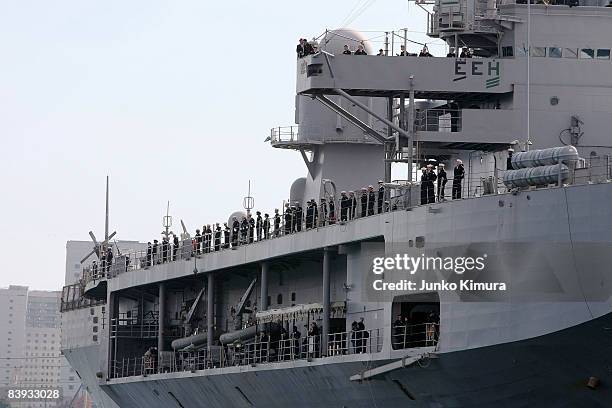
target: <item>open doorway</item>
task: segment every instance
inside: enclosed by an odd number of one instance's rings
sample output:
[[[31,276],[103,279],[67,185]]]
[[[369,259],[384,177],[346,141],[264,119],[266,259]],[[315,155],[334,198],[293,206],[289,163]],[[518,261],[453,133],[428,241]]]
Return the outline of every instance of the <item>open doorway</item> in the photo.
[[[439,338],[439,328],[440,300],[437,292],[429,293],[404,295],[394,298],[392,306],[392,349],[403,349],[417,347],[435,346]]]

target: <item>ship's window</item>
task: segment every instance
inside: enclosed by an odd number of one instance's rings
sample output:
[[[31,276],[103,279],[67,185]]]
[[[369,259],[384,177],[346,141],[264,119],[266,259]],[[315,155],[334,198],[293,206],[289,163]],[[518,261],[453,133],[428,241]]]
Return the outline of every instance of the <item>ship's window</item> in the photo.
[[[502,56],[505,57],[511,57],[514,55],[512,46],[505,46],[503,47],[502,48]]]
[[[97,324],[98,322],[98,317],[96,316],[94,316],[93,321],[94,324]]]
[[[545,57],[546,55],[546,48],[544,47],[531,47],[531,56],[534,57]]]
[[[291,300],[292,302],[296,301],[296,294],[297,293],[293,292],[291,294]]]
[[[578,53],[577,49],[571,48],[564,48],[563,53],[563,57],[566,58],[574,58],[572,59],[578,58]]]
[[[90,311],[90,315],[92,315],[92,317],[95,313],[95,312],[94,308],[91,308]]]
[[[309,64],[307,68],[307,77],[316,76],[317,76],[323,73],[323,72],[322,68],[323,64]]]
[[[558,47],[549,47],[548,50],[548,56],[551,58],[561,58],[562,54],[562,49]]]
[[[280,305],[283,303],[283,299],[282,294],[278,294],[277,299],[277,304]]]
[[[271,296],[268,296],[267,299],[267,304],[270,305],[271,303]]]
[[[93,335],[92,338],[94,342],[97,342],[98,340],[98,335]]]
[[[610,59],[610,49],[598,49],[597,52],[597,59],[608,60]]]
[[[580,51],[580,59],[593,59],[595,54],[595,50],[594,49],[586,48],[582,48]]]

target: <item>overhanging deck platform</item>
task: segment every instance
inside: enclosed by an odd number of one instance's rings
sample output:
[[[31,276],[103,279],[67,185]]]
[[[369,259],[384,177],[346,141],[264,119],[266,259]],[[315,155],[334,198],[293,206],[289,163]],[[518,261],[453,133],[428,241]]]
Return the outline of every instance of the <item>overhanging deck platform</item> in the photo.
[[[522,73],[523,69],[517,69],[520,62],[514,59],[469,58],[405,57],[342,55],[332,55],[321,53],[298,60],[297,67],[297,92],[301,94],[334,94],[336,89],[341,89],[352,95],[379,97],[390,97],[402,92],[409,92],[412,80],[416,99],[456,99],[464,94],[477,95],[512,93],[517,73]]]

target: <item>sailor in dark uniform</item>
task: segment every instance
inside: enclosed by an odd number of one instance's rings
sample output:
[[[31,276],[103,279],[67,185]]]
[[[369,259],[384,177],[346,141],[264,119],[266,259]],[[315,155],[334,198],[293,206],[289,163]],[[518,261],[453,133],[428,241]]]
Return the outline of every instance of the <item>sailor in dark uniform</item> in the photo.
[[[152,264],[152,249],[151,242],[148,242],[147,245],[146,265],[148,267],[150,267]],[[96,267],[96,273],[97,271],[97,264]],[[94,264],[95,266],[95,262],[94,260]]]
[[[367,207],[368,205],[367,216],[374,215],[374,208],[376,197],[376,193],[375,193],[372,185],[368,186],[368,200]]]
[[[329,196],[328,207],[328,224],[331,225],[335,224],[336,220],[335,205],[335,201],[333,196]]]
[[[303,214],[303,210],[300,203],[296,201],[295,206],[294,216],[295,230],[296,232],[300,232],[302,230]]]
[[[210,251],[211,236],[211,232],[210,225],[205,225],[204,224],[202,233],[203,237],[203,253],[209,253]]]
[[[352,55],[352,53],[349,48],[349,46],[345,44],[344,47],[343,53],[341,54],[348,55]]]
[[[340,218],[342,222],[347,221],[349,212],[350,201],[345,190],[341,192],[340,203]]]
[[[312,200],[308,200],[306,204],[306,209],[305,228],[308,230],[312,229],[313,223],[314,213],[314,209],[312,204]]]
[[[426,167],[422,167],[421,170],[422,172],[420,182],[421,180],[420,191],[420,201],[421,205],[427,204],[427,171]]]
[[[277,237],[279,236],[280,232],[281,217],[278,209],[275,209],[274,220],[274,236]]]
[[[304,46],[305,40],[301,38],[299,40],[299,44],[297,45],[296,50],[297,58],[299,59],[305,56],[305,50]]]
[[[427,167],[427,200],[428,204],[435,203],[435,190],[434,181],[436,181],[437,177],[433,169],[433,165],[429,164]]]
[[[358,45],[358,49],[355,51],[354,55],[367,55],[367,51],[366,53],[365,48],[362,42]]]
[[[237,247],[238,245],[240,229],[240,224],[237,218],[238,217],[233,217],[232,230],[232,247]]]
[[[158,260],[157,253],[158,255],[158,240],[154,240],[153,243],[152,252],[153,264],[155,264],[159,263]]]
[[[224,243],[223,247],[227,249],[228,248],[230,247],[230,229],[227,223],[224,223],[223,236],[224,234]]]
[[[202,240],[202,236],[199,229],[196,229],[195,240],[195,249],[196,255],[200,255],[201,251]],[[155,242],[157,241],[154,241],[154,250],[155,248]]]
[[[293,211],[289,204],[285,204],[284,221],[284,234],[286,235],[291,233],[293,229],[292,227]]]
[[[320,216],[318,226],[325,226],[328,220],[328,212],[327,203],[325,198],[321,198],[320,200],[319,209],[319,214]]]
[[[257,239],[259,242],[262,238],[263,224],[263,220],[261,216],[261,212],[257,210],[256,215],[256,233]]]
[[[248,239],[248,233],[249,225],[248,221],[246,217],[243,217],[240,224],[241,238],[240,243],[242,244],[246,244]]]
[[[269,239],[270,237],[270,223],[269,214],[265,213],[264,216],[262,227],[263,227],[263,235],[264,239]]]
[[[441,162],[438,167],[438,173],[437,178],[438,182],[437,189],[437,194],[438,202],[444,201],[445,199],[444,195],[445,191],[445,184],[446,186],[448,180],[446,172],[444,168],[445,165]]]
[[[463,164],[461,160],[457,159],[457,164],[454,169],[453,175],[452,198],[455,199],[460,199],[462,194],[462,181],[465,175],[465,172]]]
[[[378,213],[384,212],[383,211],[383,206],[385,199],[385,190],[384,183],[381,179],[378,182],[378,188],[377,207]]]
[[[254,241],[255,220],[252,218],[250,214],[248,216],[248,241],[249,243],[253,243]]]
[[[361,195],[360,199],[361,205],[361,211],[360,215],[361,217],[365,217],[366,216],[368,197],[368,193],[366,188],[362,188],[361,191]]]
[[[107,254],[106,259],[107,259],[106,272],[108,273],[113,262],[113,255],[112,246],[109,246],[107,250]]]
[[[162,256],[162,263],[166,263],[168,260],[169,243],[166,237],[165,236],[162,240],[161,248]]]
[[[179,247],[179,239],[177,235],[174,235],[173,240],[173,249],[172,260],[175,261],[176,261],[178,249]]]
[[[218,252],[221,248],[221,239],[222,231],[220,226],[219,223],[216,223],[216,227],[214,233],[214,250]]]
[[[355,195],[354,191],[349,191],[349,220],[353,220],[356,216],[357,204],[357,199]]]

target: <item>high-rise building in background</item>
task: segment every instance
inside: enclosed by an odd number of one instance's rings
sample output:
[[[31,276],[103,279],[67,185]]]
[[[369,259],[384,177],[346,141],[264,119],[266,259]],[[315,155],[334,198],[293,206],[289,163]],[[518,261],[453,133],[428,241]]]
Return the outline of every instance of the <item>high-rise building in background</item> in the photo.
[[[0,383],[4,391],[1,395],[6,396],[9,389],[46,389],[58,390],[61,397],[35,401],[8,401],[11,405],[25,408],[52,407],[66,406],[76,393],[80,385],[80,381],[61,354],[61,338],[60,291],[30,291],[26,286],[11,286],[0,289],[0,307],[7,312],[0,317],[0,362],[2,369]]]
[[[26,320],[28,288],[24,286],[16,286],[12,285],[7,288],[0,288],[0,310],[4,311],[0,315],[0,385],[3,390],[14,384],[15,377],[18,373],[25,356]]]

